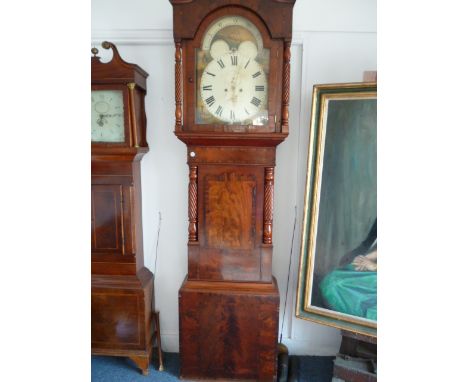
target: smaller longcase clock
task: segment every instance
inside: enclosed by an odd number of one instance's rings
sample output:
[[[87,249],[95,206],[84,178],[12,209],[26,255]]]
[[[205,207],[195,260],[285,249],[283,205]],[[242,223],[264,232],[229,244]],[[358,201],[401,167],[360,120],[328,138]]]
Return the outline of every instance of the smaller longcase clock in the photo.
[[[116,46],[109,42],[102,42],[102,48],[112,50],[112,60],[102,63],[96,48],[92,48],[91,68],[91,258],[91,354],[113,356],[129,356],[144,374],[148,374],[153,347],[154,328],[152,310],[152,300],[154,284],[153,273],[144,266],[142,229],[141,172],[140,163],[144,155],[149,149],[146,140],[146,126],[145,103],[147,73],[137,65],[126,62],[120,56]]]

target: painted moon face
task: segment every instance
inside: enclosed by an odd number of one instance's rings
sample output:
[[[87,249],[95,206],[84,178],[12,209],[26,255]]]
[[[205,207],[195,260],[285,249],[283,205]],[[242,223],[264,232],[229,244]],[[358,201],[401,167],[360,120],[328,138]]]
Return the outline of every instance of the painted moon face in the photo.
[[[229,52],[229,45],[223,40],[216,40],[211,46],[210,50],[210,54],[214,60],[219,58],[225,54]]]
[[[243,56],[251,58],[255,58],[257,56],[258,52],[257,47],[253,42],[249,41],[244,41],[239,45],[238,50],[239,54]]]

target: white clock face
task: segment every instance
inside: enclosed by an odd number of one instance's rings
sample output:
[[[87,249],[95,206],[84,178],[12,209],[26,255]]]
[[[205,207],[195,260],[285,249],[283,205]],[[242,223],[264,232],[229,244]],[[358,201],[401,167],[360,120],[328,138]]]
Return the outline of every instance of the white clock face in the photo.
[[[216,118],[222,121],[232,124],[242,123],[242,121],[249,120],[267,119],[267,79],[261,67],[252,56],[245,56],[236,51],[232,51],[214,59],[207,65],[202,75],[200,85],[201,97],[207,111]]]
[[[91,138],[92,142],[124,142],[125,140],[124,110],[123,93],[121,90],[93,90],[91,96]]]
[[[197,89],[196,93],[197,99],[195,106],[195,124],[224,125],[227,131],[238,131],[239,126],[260,127],[269,126],[268,97],[268,86],[270,49],[264,47],[261,33],[254,24],[245,17],[234,15],[222,17],[213,21],[208,27],[202,39],[200,48],[196,50]]]

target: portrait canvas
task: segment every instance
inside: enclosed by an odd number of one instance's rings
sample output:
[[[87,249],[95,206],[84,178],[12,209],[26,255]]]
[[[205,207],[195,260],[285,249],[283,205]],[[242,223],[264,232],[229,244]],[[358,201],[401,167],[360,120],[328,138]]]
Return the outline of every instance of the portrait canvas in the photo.
[[[375,335],[377,325],[377,94],[375,84],[362,84],[316,85],[314,91],[304,216],[297,307],[297,316],[321,323],[365,334]]]

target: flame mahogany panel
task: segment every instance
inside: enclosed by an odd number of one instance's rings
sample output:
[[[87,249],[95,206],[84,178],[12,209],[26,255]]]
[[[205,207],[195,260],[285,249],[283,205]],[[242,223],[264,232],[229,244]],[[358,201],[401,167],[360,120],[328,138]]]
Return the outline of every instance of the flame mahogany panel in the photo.
[[[203,178],[204,184],[204,220],[205,224],[203,237],[205,246],[209,248],[221,249],[228,248],[241,251],[255,249],[255,230],[256,195],[257,191],[256,176],[252,174],[241,174],[234,169],[224,168],[214,174],[205,173]]]
[[[262,214],[262,179],[263,175],[261,169],[249,166],[241,169],[228,166],[199,166],[200,181],[199,206],[201,212],[199,225],[203,227],[199,234],[200,247],[199,260],[199,278],[217,280],[259,280],[261,271],[260,264],[261,226],[258,219]]]
[[[247,283],[206,283],[186,280],[179,292],[179,310],[185,314],[180,315],[180,328],[183,334],[180,341],[181,363],[181,378],[191,380],[202,377],[207,380],[217,379],[228,380],[232,379],[246,381],[269,381],[276,380],[276,348],[277,344],[279,295],[275,279],[272,283],[259,288],[257,284]]]

